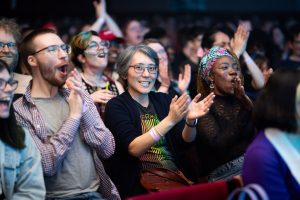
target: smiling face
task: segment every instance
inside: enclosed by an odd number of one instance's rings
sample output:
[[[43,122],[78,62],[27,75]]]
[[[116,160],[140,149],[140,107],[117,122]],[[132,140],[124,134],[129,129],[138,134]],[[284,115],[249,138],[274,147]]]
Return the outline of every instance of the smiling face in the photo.
[[[128,90],[131,96],[135,99],[139,99],[143,96],[147,96],[153,87],[157,77],[157,71],[155,74],[151,73],[146,69],[141,73],[137,73],[134,68],[134,67],[129,67],[127,76]],[[133,66],[140,63],[147,65],[152,64],[150,65],[155,65],[155,62],[149,58],[149,57],[144,54],[140,52],[136,52],[133,56],[130,63],[130,66]]]
[[[9,110],[12,103],[13,95],[13,91],[10,85],[8,83],[7,86],[3,87],[3,89],[1,89],[0,89],[0,118],[8,118],[9,116]],[[1,83],[0,84],[3,84],[11,79],[13,79],[12,78],[7,70],[8,69],[2,69],[0,72],[0,79]],[[2,88],[2,85],[1,86],[1,88]]]
[[[92,35],[90,40],[88,44],[89,44],[84,53],[85,57],[84,63],[83,64],[83,68],[89,67],[94,68],[98,68],[104,70],[107,65],[108,61],[108,48],[104,46],[101,45],[101,40],[98,36]],[[99,51],[102,51],[107,52],[103,54],[99,54]]]
[[[9,47],[5,46],[2,50],[0,47],[0,59],[5,61],[8,64],[12,71],[15,69],[18,63],[18,60],[19,56],[17,46],[13,47]],[[4,29],[0,28],[0,42],[5,43],[16,43],[16,41],[13,36],[13,35],[5,31]]]
[[[233,82],[236,77],[241,77],[241,74],[239,66],[236,60],[227,56],[223,56],[216,60],[214,64],[210,77],[210,81],[213,81],[215,87],[214,88],[214,93],[218,95],[224,96],[230,94],[234,94]]]
[[[51,52],[46,49],[38,53],[29,56],[28,58],[30,61],[30,65],[33,65],[33,69],[35,78],[41,78],[45,80],[49,85],[56,86],[58,87],[64,85],[67,78],[68,59],[68,54],[60,48],[55,51]],[[35,46],[35,50],[38,51],[49,46],[54,45],[60,45],[64,44],[58,35],[51,33],[46,33],[36,37],[33,42],[33,46]]]

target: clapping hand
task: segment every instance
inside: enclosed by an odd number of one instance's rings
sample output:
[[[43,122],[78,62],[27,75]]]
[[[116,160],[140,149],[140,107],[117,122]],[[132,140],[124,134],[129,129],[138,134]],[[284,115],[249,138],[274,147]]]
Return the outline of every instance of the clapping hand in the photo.
[[[168,118],[169,118],[171,123],[175,124],[184,118],[188,112],[189,102],[190,104],[190,98],[188,94],[186,92],[179,97],[176,95],[172,100],[170,106],[169,115],[168,113]]]
[[[71,91],[68,100],[70,111],[70,117],[77,119],[78,119],[82,116],[84,104],[83,100],[82,96],[83,97],[84,90],[82,84],[81,78],[77,70],[75,69],[72,71],[71,71],[70,75],[66,81],[66,84],[69,90]]]
[[[193,100],[191,102],[189,106],[188,112],[186,118],[187,119],[189,120],[193,120],[203,116],[208,112],[212,104],[213,104],[213,100],[215,96],[214,93],[211,93],[201,101],[199,101],[201,95],[199,92],[199,94],[195,96]]]

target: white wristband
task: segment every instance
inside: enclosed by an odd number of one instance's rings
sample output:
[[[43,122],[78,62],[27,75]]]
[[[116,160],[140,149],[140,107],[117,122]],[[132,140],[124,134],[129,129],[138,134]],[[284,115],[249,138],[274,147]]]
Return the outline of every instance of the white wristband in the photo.
[[[158,142],[160,139],[160,135],[156,132],[154,128],[151,128],[149,131],[149,133],[155,142]]]

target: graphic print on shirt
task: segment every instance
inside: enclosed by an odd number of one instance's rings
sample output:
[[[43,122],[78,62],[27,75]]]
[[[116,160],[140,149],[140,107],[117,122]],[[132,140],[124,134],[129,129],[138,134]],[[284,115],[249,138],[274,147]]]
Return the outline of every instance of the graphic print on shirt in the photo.
[[[170,152],[167,148],[166,140],[165,137],[163,137],[153,146],[144,154],[139,158],[142,162],[142,168],[150,168],[161,167],[174,170],[177,169],[173,161],[174,160]],[[141,122],[142,132],[144,133],[148,132],[151,128],[155,126],[160,122],[157,115],[155,114],[147,114],[143,113],[145,114],[141,114]]]

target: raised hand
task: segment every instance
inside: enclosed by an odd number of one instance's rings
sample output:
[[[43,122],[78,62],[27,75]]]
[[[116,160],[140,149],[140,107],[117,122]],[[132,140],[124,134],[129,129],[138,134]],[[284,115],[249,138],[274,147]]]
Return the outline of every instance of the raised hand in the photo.
[[[184,67],[184,74],[180,73],[178,79],[178,89],[180,90],[181,94],[182,94],[187,91],[187,89],[189,86],[191,78],[191,66],[188,64],[187,63]]]
[[[186,118],[186,119],[191,120],[193,120],[200,117],[204,116],[208,112],[210,107],[213,103],[213,100],[215,96],[214,93],[211,93],[205,98],[201,101],[199,101],[201,94],[199,93],[200,94],[196,95],[190,104]]]
[[[97,2],[99,1],[93,1],[93,5],[95,9],[96,17],[99,18],[101,17],[104,18],[106,17],[106,1],[104,0],[100,0],[102,1]]]
[[[112,93],[114,92],[105,89],[101,89],[91,94],[91,96],[92,98],[95,103],[106,103],[112,98],[116,96],[116,95]]]
[[[247,24],[240,24],[237,29],[237,30],[234,35],[234,36],[231,41],[231,47],[234,53],[239,57],[242,55],[246,48],[248,39],[249,37],[249,32]]]

